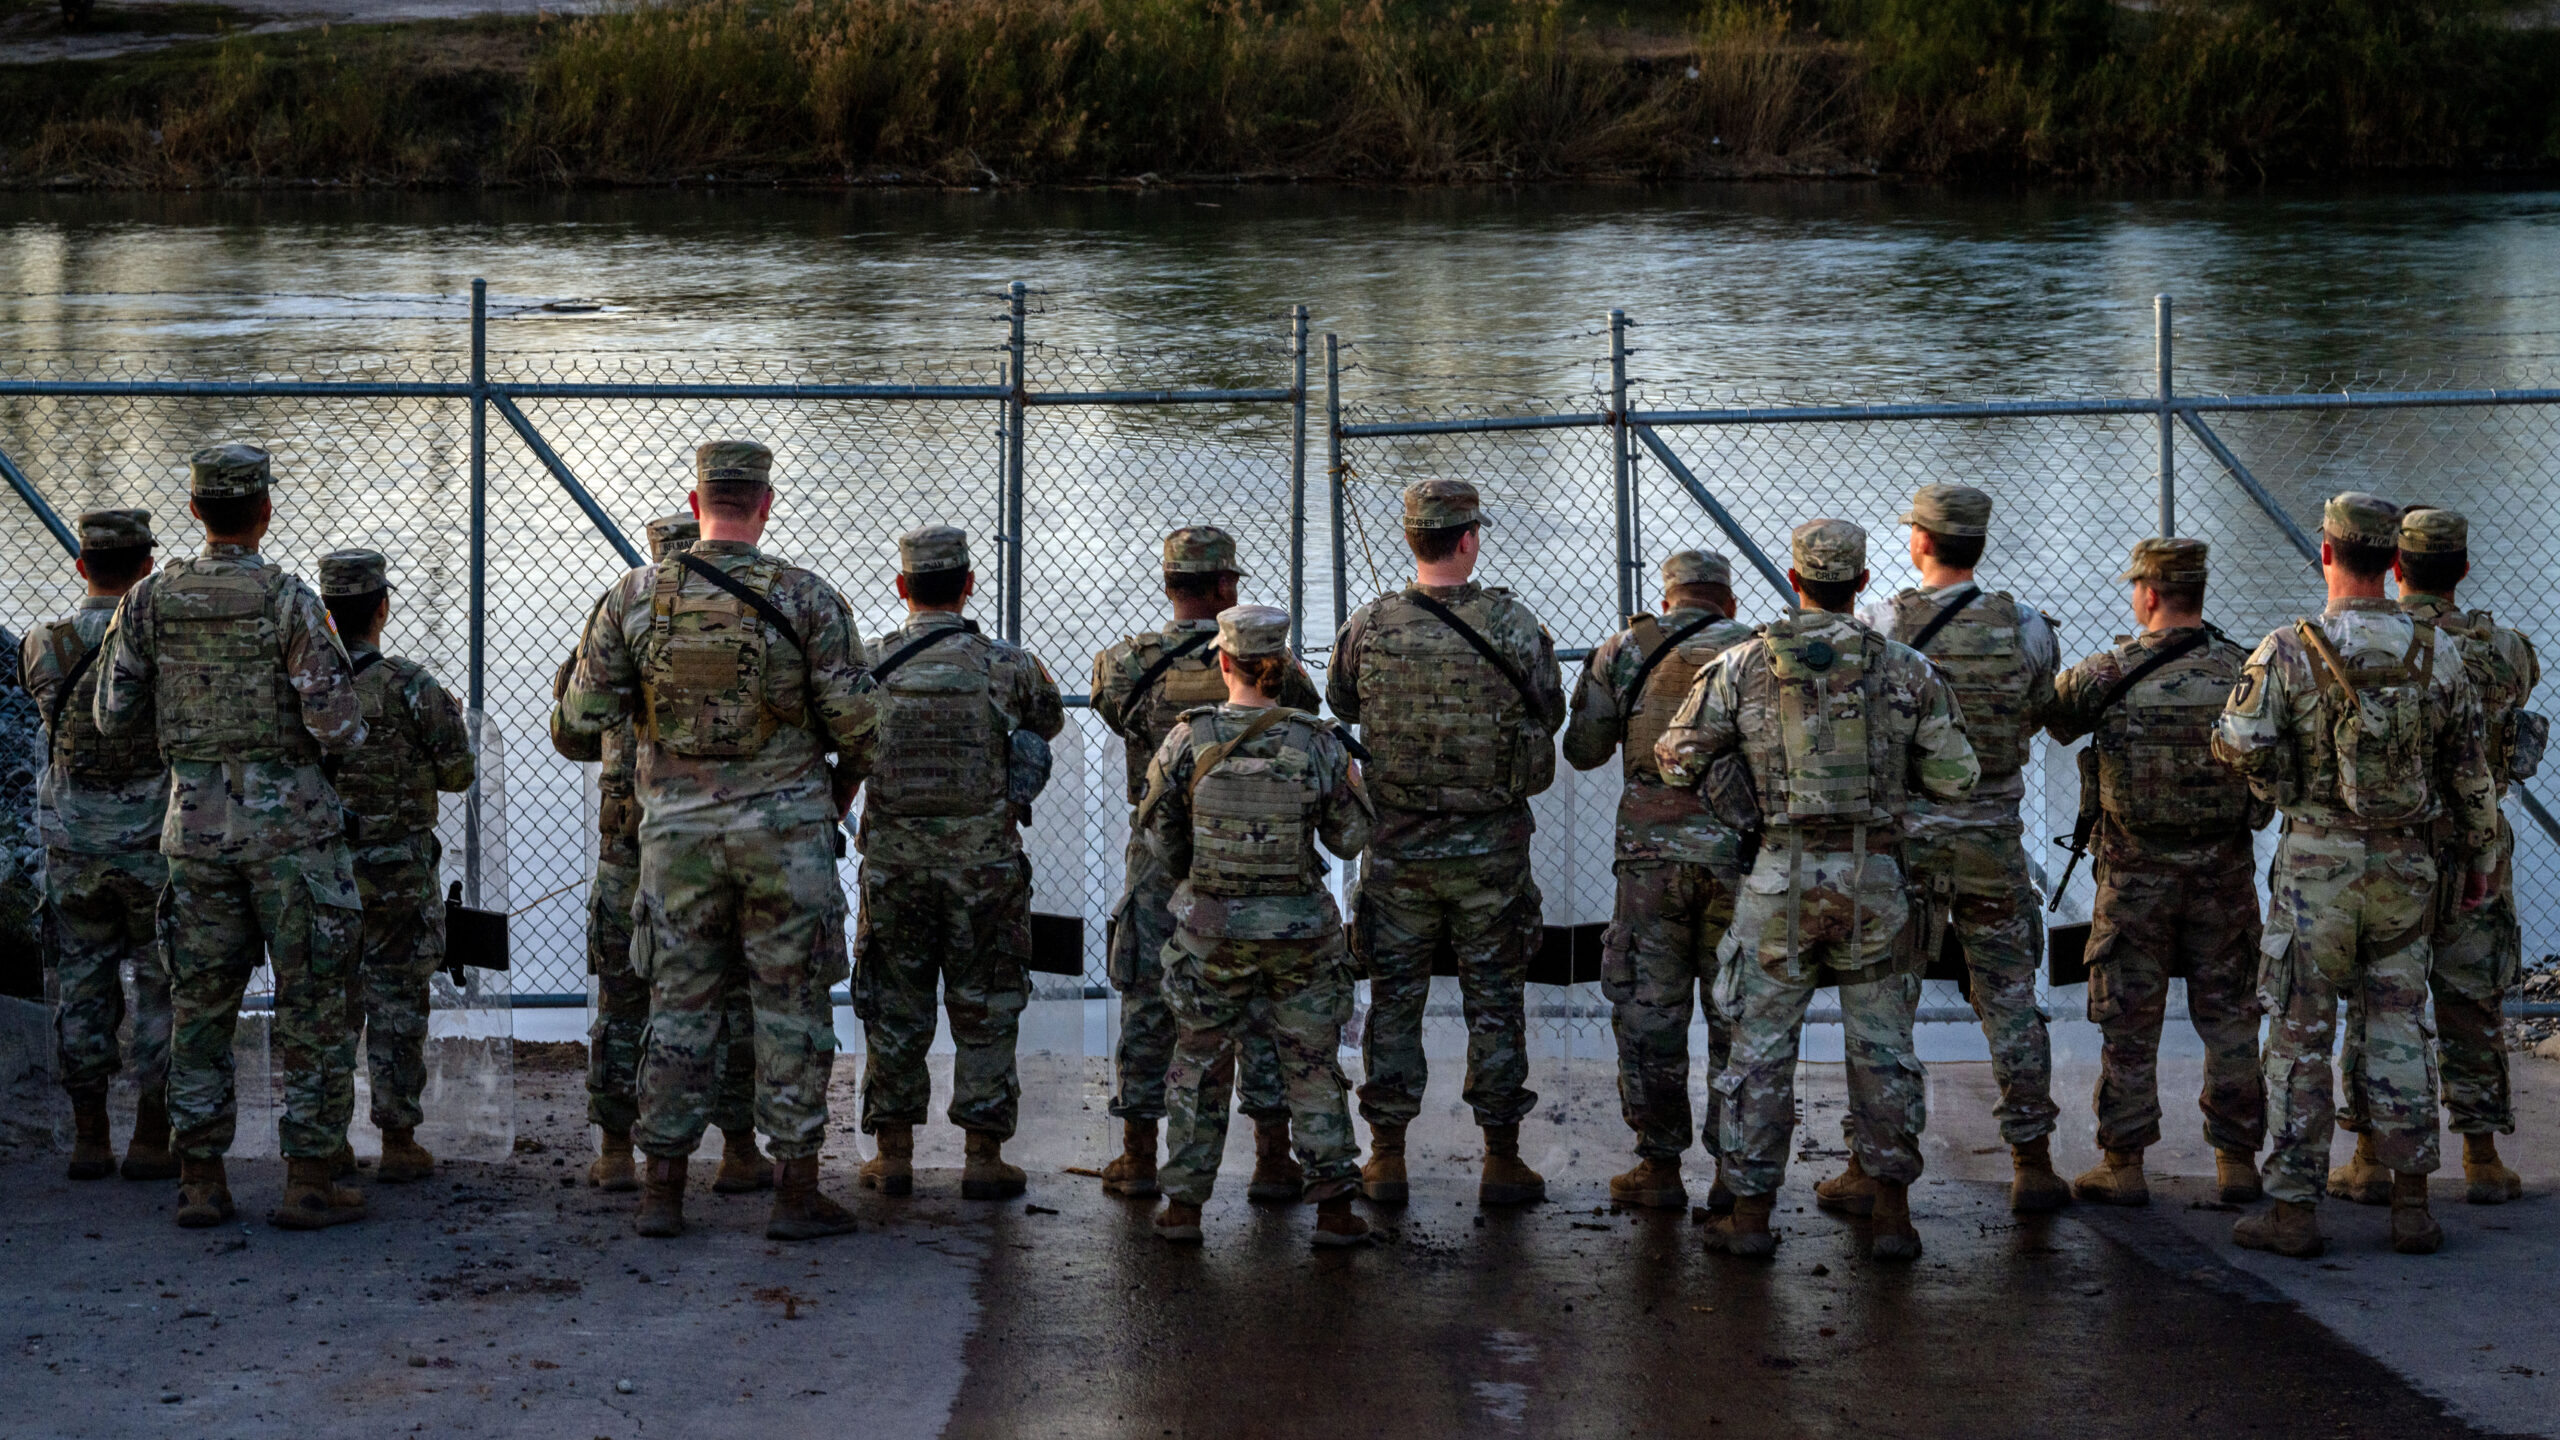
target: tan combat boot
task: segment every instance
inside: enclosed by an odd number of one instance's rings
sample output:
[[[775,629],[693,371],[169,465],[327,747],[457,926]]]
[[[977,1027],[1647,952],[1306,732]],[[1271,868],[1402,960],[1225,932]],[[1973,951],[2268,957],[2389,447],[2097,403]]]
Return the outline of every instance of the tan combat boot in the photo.
[[[1246,1191],[1248,1202],[1294,1204],[1301,1198],[1305,1183],[1303,1169],[1292,1153],[1290,1121],[1286,1116],[1256,1119],[1256,1164]]]
[[[2073,1192],[2052,1167],[2049,1136],[2012,1146],[2013,1174],[2010,1208],[2017,1213],[2041,1213],[2056,1210],[2070,1203]]]
[[[2143,1167],[2144,1147],[2113,1147],[2105,1151],[2099,1164],[2081,1175],[2072,1183],[2076,1197],[2082,1201],[2123,1206],[2142,1206],[2148,1203],[2149,1193]]]
[[[1168,1199],[1152,1224],[1157,1237],[1172,1242],[1198,1245],[1203,1240],[1202,1215],[1200,1206]]]
[[[1373,1204],[1405,1205],[1409,1195],[1405,1148],[1405,1125],[1378,1121],[1372,1125],[1371,1155],[1361,1170],[1362,1192]]]
[[[356,1175],[359,1171],[359,1162],[350,1142],[342,1140],[340,1146],[325,1159],[332,1180],[341,1179]]]
[[[2293,1258],[2315,1258],[2325,1253],[2325,1240],[2318,1228],[2315,1204],[2276,1200],[2267,1210],[2242,1218],[2233,1225],[2232,1241],[2242,1248],[2265,1251]]]
[[[2521,1176],[2501,1161],[2493,1133],[2464,1134],[2463,1168],[2466,1181],[2466,1202],[2475,1205],[2496,1205],[2521,1198],[2522,1191]]]
[[[416,1142],[413,1127],[387,1127],[382,1130],[383,1144],[375,1178],[382,1183],[408,1183],[428,1178],[433,1173],[436,1157]]]
[[[287,1158],[284,1191],[278,1207],[268,1217],[272,1226],[290,1230],[316,1230],[364,1220],[368,1211],[361,1190],[338,1184],[331,1157]]]
[[[991,1133],[972,1131],[966,1133],[962,1187],[963,1199],[998,1200],[1019,1196],[1025,1193],[1027,1181],[1024,1171],[1002,1160],[1002,1140]]]
[[[1842,1172],[1817,1184],[1814,1192],[1818,1208],[1842,1214],[1864,1216],[1872,1213],[1878,1182],[1864,1172],[1860,1160],[1853,1154]]]
[[[1150,1198],[1159,1194],[1157,1144],[1159,1123],[1157,1119],[1124,1119],[1124,1149],[1122,1154],[1106,1164],[1102,1172],[1103,1190],[1107,1194],[1133,1198]]]
[[[1703,1243],[1706,1250],[1747,1258],[1768,1258],[1773,1256],[1779,1238],[1770,1228],[1769,1221],[1774,1208],[1774,1195],[1737,1195],[1733,1211],[1710,1220],[1703,1232]]]
[[[685,1232],[683,1205],[688,1163],[685,1157],[664,1158],[645,1155],[641,1167],[641,1199],[633,1220],[634,1232],[647,1238],[672,1238]]]
[[[751,1129],[723,1130],[723,1156],[712,1186],[716,1194],[745,1194],[776,1187],[777,1182],[775,1163],[760,1150],[756,1133]]]
[[[236,1212],[229,1192],[224,1160],[219,1156],[203,1159],[186,1158],[180,1161],[180,1203],[175,1222],[182,1228],[207,1228],[232,1219]]]
[[[72,1094],[75,1140],[66,1173],[74,1182],[104,1179],[115,1172],[116,1159],[112,1146],[106,1091],[101,1088],[93,1092]]]
[[[1726,1214],[1732,1211],[1736,1203],[1734,1193],[1731,1189],[1727,1162],[1720,1158],[1716,1160],[1714,1176],[1708,1195],[1707,1208],[1711,1214]]]
[[[1629,1171],[1610,1177],[1610,1197],[1613,1203],[1649,1208],[1686,1209],[1688,1199],[1679,1163],[1641,1156],[1636,1166]]]
[[[606,1129],[601,1132],[599,1153],[587,1172],[587,1184],[607,1193],[629,1193],[640,1189],[630,1132]]]
[[[1547,1198],[1543,1176],[1523,1163],[1519,1156],[1517,1124],[1483,1126],[1485,1149],[1479,1189],[1479,1205],[1506,1206],[1539,1202]]]
[[[2443,1242],[2443,1232],[2428,1209],[2428,1176],[2417,1172],[2393,1172],[2390,1196],[2390,1227],[2392,1247],[2397,1254],[2426,1255],[2437,1253]]]
[[[899,1198],[910,1196],[913,1190],[913,1131],[911,1126],[883,1124],[874,1135],[877,1154],[860,1168],[857,1179],[862,1188],[878,1190],[884,1197]]]
[[[1372,1228],[1366,1220],[1351,1211],[1352,1195],[1344,1194],[1318,1203],[1317,1225],[1311,1236],[1312,1244],[1318,1248],[1341,1248],[1365,1245],[1373,1239]]]
[[[1877,1180],[1870,1222],[1871,1254],[1878,1260],[1906,1261],[1916,1259],[1922,1252],[1921,1240],[1911,1221],[1906,1182]]]
[[[2253,1154],[2231,1150],[2216,1149],[2216,1172],[2220,1201],[2227,1204],[2249,1204],[2263,1198],[2262,1180]]]
[[[2330,1195],[2356,1204],[2374,1206],[2388,1204],[2391,1193],[2391,1172],[2379,1161],[2370,1132],[2359,1133],[2353,1155],[2346,1165],[2334,1168],[2329,1172],[2327,1187]]]
[[[119,1174],[127,1181],[158,1181],[176,1178],[180,1173],[180,1165],[171,1148],[171,1130],[165,1090],[157,1088],[143,1092],[138,1099],[136,1121]]]
[[[775,1241],[799,1241],[851,1233],[857,1228],[854,1214],[818,1191],[820,1162],[818,1156],[772,1160],[770,1184],[775,1192],[765,1236]]]

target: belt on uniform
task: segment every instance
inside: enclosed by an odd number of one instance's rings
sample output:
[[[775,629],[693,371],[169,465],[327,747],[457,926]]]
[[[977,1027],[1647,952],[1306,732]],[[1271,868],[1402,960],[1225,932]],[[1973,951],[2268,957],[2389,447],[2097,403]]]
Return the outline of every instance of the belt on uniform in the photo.
[[[2419,848],[2431,848],[2430,835],[2431,822],[2421,821],[2382,825],[2328,825],[2286,817],[2283,833],[2300,834],[2313,839],[2344,839],[2369,844],[2404,844]]]
[[[1794,824],[1770,827],[1767,837],[1770,842],[1785,840],[1788,844],[1810,851],[1847,851],[1858,847],[1867,839],[1873,838],[1872,826],[1855,823],[1810,825]]]

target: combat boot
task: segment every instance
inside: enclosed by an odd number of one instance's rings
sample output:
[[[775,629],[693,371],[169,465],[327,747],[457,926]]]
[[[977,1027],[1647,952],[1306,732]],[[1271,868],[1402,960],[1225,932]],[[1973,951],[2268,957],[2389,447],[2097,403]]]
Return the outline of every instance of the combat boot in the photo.
[[[1002,1140],[991,1133],[972,1131],[966,1133],[962,1187],[963,1199],[998,1200],[1025,1194],[1027,1180],[1023,1170],[1004,1161],[1001,1154]]]
[[[1546,1198],[1544,1178],[1520,1160],[1518,1145],[1518,1125],[1490,1125],[1483,1127],[1485,1150],[1479,1189],[1479,1205],[1504,1206],[1541,1202]]]
[[[2014,1175],[2009,1208],[2015,1213],[2041,1213],[2056,1210],[2071,1202],[2072,1190],[2053,1169],[2050,1154],[2050,1137],[2046,1136],[2012,1146]]]
[[[1200,1206],[1169,1199],[1153,1221],[1153,1228],[1158,1237],[1171,1242],[1199,1245],[1203,1241],[1202,1215]]]
[[[820,1158],[810,1156],[771,1161],[769,1182],[775,1192],[765,1236],[775,1241],[799,1241],[851,1233],[857,1228],[854,1214],[818,1191]]]
[[[180,1161],[180,1203],[175,1222],[182,1228],[207,1228],[232,1219],[236,1212],[229,1192],[224,1160],[219,1156],[203,1159],[187,1158]]]
[[[2263,1185],[2254,1154],[2232,1150],[2216,1149],[2216,1172],[2220,1201],[2227,1204],[2249,1204],[2263,1198]]]
[[[2132,1207],[2148,1205],[2149,1193],[2143,1167],[2144,1147],[2111,1147],[2105,1151],[2100,1163],[2078,1177],[2072,1184],[2076,1197],[2082,1201]]]
[[[2325,1239],[2319,1232],[2315,1204],[2275,1200],[2267,1210],[2241,1218],[2233,1225],[2232,1241],[2242,1248],[2259,1250],[2294,1258],[2315,1258],[2325,1253]]]
[[[1842,1172],[1817,1184],[1814,1190],[1817,1206],[1825,1210],[1847,1215],[1864,1216],[1872,1214],[1878,1182],[1866,1174],[1859,1159],[1853,1153]]]
[[[1688,1197],[1677,1160],[1668,1162],[1651,1157],[1640,1157],[1637,1165],[1629,1171],[1613,1176],[1610,1181],[1610,1197],[1613,1203],[1649,1208],[1676,1209],[1687,1208]]]
[[[1916,1259],[1922,1252],[1921,1240],[1912,1223],[1909,1210],[1907,1183],[1877,1179],[1870,1224],[1871,1254],[1878,1260],[1906,1261]]]
[[[116,1159],[112,1146],[106,1091],[102,1088],[92,1092],[83,1092],[72,1095],[75,1141],[66,1173],[70,1180],[83,1181],[104,1179],[115,1171]]]
[[[640,1189],[630,1132],[606,1129],[601,1132],[600,1149],[587,1174],[587,1184],[607,1193],[629,1193]]]
[[[2437,1253],[2443,1242],[2443,1232],[2428,1209],[2428,1176],[2417,1172],[2393,1172],[2390,1196],[2390,1227],[2392,1247],[2397,1254],[2426,1255]]]
[[[1706,1250],[1746,1258],[1767,1258],[1773,1256],[1779,1238],[1770,1228],[1769,1221],[1774,1209],[1774,1195],[1737,1195],[1732,1212],[1712,1218],[1703,1231],[1703,1243]]]
[[[340,1146],[325,1159],[332,1180],[341,1179],[356,1175],[359,1171],[359,1162],[350,1142],[342,1139]]]
[[[331,1157],[287,1158],[284,1190],[279,1205],[268,1217],[272,1226],[292,1230],[316,1230],[364,1220],[368,1211],[361,1190],[338,1184]]]
[[[1247,1189],[1248,1202],[1295,1204],[1304,1192],[1304,1170],[1292,1153],[1290,1122],[1286,1116],[1256,1119],[1256,1164]]]
[[[647,1238],[669,1238],[681,1235],[685,1229],[683,1205],[688,1163],[685,1157],[664,1158],[645,1155],[641,1167],[641,1199],[634,1216],[633,1226],[636,1233]]]
[[[1716,1162],[1714,1176],[1708,1195],[1707,1208],[1711,1214],[1726,1214],[1732,1211],[1736,1203],[1734,1193],[1730,1187],[1727,1162],[1720,1158]]]
[[[776,1187],[779,1178],[773,1161],[760,1150],[756,1133],[751,1129],[723,1130],[723,1156],[712,1186],[716,1194],[745,1194]]]
[[[413,1127],[385,1127],[382,1132],[383,1144],[376,1171],[376,1179],[382,1183],[400,1184],[426,1179],[434,1172],[435,1157],[416,1142]]]
[[[1106,1164],[1102,1172],[1103,1189],[1106,1194],[1135,1198],[1150,1198],[1159,1194],[1157,1147],[1159,1121],[1153,1118],[1133,1119],[1123,1120],[1124,1152]]]
[[[883,1124],[874,1136],[877,1154],[860,1168],[857,1182],[864,1188],[878,1190],[884,1197],[899,1198],[911,1196],[913,1188],[913,1131],[911,1126]]]
[[[2522,1192],[2521,1176],[2501,1161],[2493,1133],[2464,1134],[2463,1168],[2466,1181],[2466,1202],[2475,1205],[2494,1205],[2521,1198]]]
[[[1339,1248],[1365,1245],[1373,1239],[1372,1228],[1367,1221],[1351,1211],[1351,1195],[1345,1194],[1318,1203],[1317,1225],[1311,1236],[1312,1244],[1318,1248]]]
[[[2353,1155],[2346,1165],[2334,1168],[2328,1173],[2327,1188],[2330,1195],[2356,1204],[2374,1206],[2388,1204],[2391,1193],[2391,1171],[2379,1162],[2370,1132],[2359,1133]]]
[[[165,1090],[156,1088],[142,1093],[138,1099],[136,1121],[120,1171],[122,1178],[129,1181],[156,1181],[172,1179],[180,1175],[180,1164],[170,1147],[171,1130]]]
[[[1373,1123],[1370,1158],[1361,1169],[1362,1192],[1373,1204],[1405,1205],[1409,1195],[1405,1148],[1405,1125],[1386,1122]]]

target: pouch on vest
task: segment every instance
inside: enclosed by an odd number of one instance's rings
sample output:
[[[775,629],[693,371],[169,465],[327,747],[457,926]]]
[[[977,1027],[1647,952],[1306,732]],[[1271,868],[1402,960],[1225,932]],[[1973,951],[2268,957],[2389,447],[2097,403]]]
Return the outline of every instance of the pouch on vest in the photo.
[[[2409,823],[2424,814],[2429,798],[2427,770],[2429,692],[2434,653],[2434,626],[2413,620],[2410,645],[2398,659],[2345,661],[2319,626],[2303,620],[2296,627],[2309,651],[2330,709],[2328,737],[2335,757],[2340,802],[2360,819],[2379,824]]]
[[[2506,774],[2512,780],[2528,780],[2536,777],[2548,743],[2549,719],[2538,712],[2519,709],[2509,712],[2504,728],[2503,746]]]
[[[1876,807],[1869,747],[1870,674],[1882,659],[1877,646],[1865,639],[1844,651],[1823,640],[1773,628],[1767,639],[1773,674],[1779,684],[1781,741],[1785,759],[1783,813],[1792,819],[1845,821],[1868,817]]]
[[[868,806],[885,815],[916,817],[980,815],[995,807],[1004,797],[1011,757],[1008,735],[994,706],[984,643],[954,631],[956,644],[946,641],[899,666],[879,693],[880,736],[876,766],[868,780]]]
[[[676,558],[659,564],[652,603],[652,646],[644,669],[645,731],[674,754],[710,759],[757,755],[785,723],[798,723],[801,662],[784,644],[770,644],[762,621],[743,600],[707,583],[690,592],[683,586],[687,571]],[[759,560],[742,580],[761,594],[771,586],[773,566]]]

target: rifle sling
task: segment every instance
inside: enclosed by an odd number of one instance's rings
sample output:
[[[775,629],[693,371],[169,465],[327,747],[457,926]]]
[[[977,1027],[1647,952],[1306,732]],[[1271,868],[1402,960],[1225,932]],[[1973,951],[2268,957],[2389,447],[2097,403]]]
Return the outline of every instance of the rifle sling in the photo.
[[[1507,679],[1523,699],[1527,715],[1533,723],[1541,720],[1542,704],[1525,675],[1461,617],[1443,603],[1417,588],[1407,597],[1447,625],[1469,644]]]
[[[1187,791],[1195,797],[1200,786],[1214,769],[1245,744],[1283,721],[1302,716],[1303,712],[1276,706],[1255,717],[1242,732],[1230,739],[1212,746],[1196,760],[1193,778]]]
[[[1142,674],[1131,691],[1122,716],[1135,709],[1141,697],[1164,676],[1173,664],[1203,647],[1215,639],[1217,632],[1213,629],[1198,633],[1162,653]]]
[[[351,678],[359,677],[374,665],[381,663],[383,656],[379,649],[369,652],[361,658],[355,659],[351,662]]]
[[[1927,645],[1955,616],[1981,596],[1983,590],[1976,585],[1941,609],[1908,643],[1911,649],[1924,652]]]
[[[806,656],[806,647],[793,624],[771,601],[694,554],[687,552],[675,557],[681,565],[747,605],[797,651]]]
[[[889,676],[915,655],[950,637],[952,627],[940,627],[909,642],[890,654],[878,665],[871,668],[867,678],[875,685],[884,685]],[[981,633],[975,623],[964,618],[957,629],[973,635]]]
[[[1724,617],[1712,612],[1673,633],[1643,658],[1621,703],[1621,740],[1623,740],[1642,701],[1650,675],[1662,659],[1686,640]]]
[[[2124,698],[2136,684],[2158,670],[2207,644],[2215,633],[2209,626],[2199,626],[2196,632],[2156,652],[2135,668],[2119,678],[2101,698],[2092,715],[2093,721],[2101,718]]]

